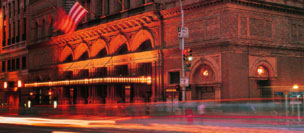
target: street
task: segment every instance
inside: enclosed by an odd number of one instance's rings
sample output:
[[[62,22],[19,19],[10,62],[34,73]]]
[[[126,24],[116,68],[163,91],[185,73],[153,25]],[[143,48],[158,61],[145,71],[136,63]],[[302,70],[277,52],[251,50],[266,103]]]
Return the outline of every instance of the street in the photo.
[[[56,109],[52,106],[34,106],[30,108],[24,107],[17,109],[0,108],[1,113],[0,122],[1,132],[90,132],[201,132],[205,131],[212,132],[297,132],[304,132],[304,108],[303,104],[294,105],[289,103],[286,108],[284,102],[264,101],[240,101],[220,102],[193,101],[191,102],[167,102],[138,104],[84,105],[59,105]]]

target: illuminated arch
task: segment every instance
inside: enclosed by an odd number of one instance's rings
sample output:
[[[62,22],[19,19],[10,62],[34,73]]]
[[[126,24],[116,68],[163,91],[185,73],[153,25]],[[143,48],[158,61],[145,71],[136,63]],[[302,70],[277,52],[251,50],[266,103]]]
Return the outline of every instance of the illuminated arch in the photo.
[[[88,54],[88,58],[90,58],[89,51],[89,50],[88,46],[84,43],[80,43],[76,48],[74,52],[74,60],[78,60],[83,54],[85,54],[86,51]]]
[[[262,58],[255,60],[255,61],[252,66],[249,72],[251,73],[249,74],[253,76],[254,74],[257,78],[257,76],[256,72],[259,66],[262,66],[267,69],[268,73],[269,78],[270,77],[274,77],[276,76],[275,73],[276,73],[274,68],[273,67],[267,60],[264,60]]]
[[[105,41],[106,40],[100,39],[99,39],[93,43],[91,47],[90,53],[91,57],[95,57],[99,52],[105,48],[107,52],[108,53],[109,53],[109,49]]]
[[[220,68],[214,60],[206,58],[201,58],[194,61],[193,62],[193,67],[191,68],[190,75],[190,80],[191,84],[194,84],[199,82],[202,83],[207,83],[205,82],[211,83],[215,83],[220,82]],[[198,80],[202,79],[197,77],[201,77],[200,72],[202,68],[207,68],[205,67],[210,68],[210,69],[213,75],[212,74],[212,79],[207,81],[198,81]]]
[[[67,46],[66,45],[64,49],[63,49],[59,58],[59,62],[64,62],[71,54],[73,58],[73,52],[71,48],[72,47]]]
[[[109,46],[109,52],[110,54],[114,54],[123,44],[126,44],[127,46],[128,51],[130,51],[130,48],[129,43],[126,36],[121,34],[120,34],[116,36],[110,41]]]
[[[155,44],[154,38],[152,34],[148,30],[144,29],[139,31],[134,35],[134,36],[131,41],[131,51],[134,51],[138,49],[142,43],[148,40],[152,41],[151,42],[152,48],[154,48]]]

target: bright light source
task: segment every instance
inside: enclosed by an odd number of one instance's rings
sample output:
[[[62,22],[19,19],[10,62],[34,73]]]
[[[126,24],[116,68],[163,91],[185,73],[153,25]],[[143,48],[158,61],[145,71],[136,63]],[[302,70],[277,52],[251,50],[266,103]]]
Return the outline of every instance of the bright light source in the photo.
[[[54,101],[54,107],[56,110],[57,106],[57,101]]]
[[[29,99],[28,104],[28,108],[31,108],[31,101]]]
[[[190,55],[188,58],[188,61],[192,61],[193,59],[192,55],[191,57]]]
[[[6,88],[8,87],[8,83],[6,82],[5,81],[3,87]]]
[[[263,66],[259,66],[257,70],[258,74],[259,75],[263,75],[265,71]]]
[[[30,92],[29,95],[32,96],[33,94],[33,92]]]
[[[299,87],[296,83],[294,86],[293,84],[293,89],[298,89]]]
[[[22,87],[22,81],[20,80],[18,80],[18,87]]]
[[[52,91],[49,91],[48,94],[49,95],[51,96],[52,95]]]
[[[207,77],[209,74],[208,70],[206,70],[203,72],[203,76]]]

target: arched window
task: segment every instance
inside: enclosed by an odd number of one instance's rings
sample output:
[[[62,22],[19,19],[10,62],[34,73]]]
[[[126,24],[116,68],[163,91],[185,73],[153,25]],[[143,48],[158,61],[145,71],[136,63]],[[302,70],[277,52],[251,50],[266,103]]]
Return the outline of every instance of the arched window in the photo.
[[[136,51],[138,52],[143,51],[147,51],[152,49],[152,44],[150,40],[147,40],[145,41],[138,47]]]
[[[83,53],[78,59],[78,61],[85,60],[89,58],[88,53],[87,51]]]
[[[96,56],[96,58],[99,58],[107,56],[107,53],[106,48],[102,48],[104,49],[100,50]]]
[[[72,62],[73,61],[73,57],[71,53],[70,55],[67,56],[63,62],[64,63]]]
[[[124,44],[119,47],[121,48],[118,48],[118,49],[114,55],[128,54],[126,53],[128,53],[128,49],[126,44]]]

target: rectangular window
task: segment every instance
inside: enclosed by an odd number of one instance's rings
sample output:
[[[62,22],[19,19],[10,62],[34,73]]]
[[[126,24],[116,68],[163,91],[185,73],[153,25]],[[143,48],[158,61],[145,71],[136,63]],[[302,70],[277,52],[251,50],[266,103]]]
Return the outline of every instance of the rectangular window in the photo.
[[[3,6],[3,16],[4,20],[6,16],[5,10],[5,6]]]
[[[130,0],[124,0],[124,7],[125,9],[129,9],[130,7]]]
[[[17,6],[18,14],[20,14],[20,0],[17,0]]]
[[[108,0],[104,0],[104,14],[106,15],[110,14],[110,10],[109,5],[110,7],[110,1]]]
[[[15,65],[16,67],[15,63],[16,65],[15,59],[12,59],[12,71],[15,71]]]
[[[2,40],[3,38],[2,42],[2,46],[5,47],[6,45],[6,28],[7,27],[3,26],[3,36]]]
[[[26,60],[26,56],[23,56],[22,59],[22,69],[26,69],[26,64],[27,66]]]
[[[97,7],[102,7],[100,8],[96,8],[100,10],[97,10],[97,12],[99,16],[103,16],[103,14],[104,10],[103,12],[104,8],[103,10],[104,0],[100,0],[97,4]]]
[[[25,41],[26,39],[26,18],[23,19],[23,26],[24,24],[23,28],[25,28],[23,30],[22,41]]]
[[[2,61],[2,72],[5,72],[6,70],[6,61]]]
[[[91,5],[91,1],[89,0],[87,0],[87,9],[89,13],[85,16],[87,16],[87,21],[90,21],[90,17],[91,13],[90,15]]]
[[[12,5],[13,7],[12,6],[13,12],[13,16],[15,16],[15,2],[14,0]]]
[[[97,68],[95,74],[96,77],[103,77],[107,76],[107,67],[100,67],[102,68]]]
[[[9,28],[8,31],[9,29],[8,41],[8,45],[12,44],[11,43],[11,39],[10,41],[11,37],[11,24],[9,24]]]
[[[180,72],[178,71],[174,72],[169,72],[169,83],[172,84],[179,84],[180,82]]]
[[[12,44],[16,43],[15,42],[15,22],[13,22],[13,29],[12,40]]]
[[[20,58],[16,58],[16,70],[19,70],[20,68]]]
[[[7,70],[8,72],[11,71],[11,60],[8,60],[7,63]]]
[[[11,4],[9,2],[9,18],[11,18]]]
[[[17,33],[16,38],[16,42],[19,42],[20,40],[20,36],[19,38],[20,32],[20,20],[18,20],[17,27]]]
[[[24,12],[26,12],[26,0],[24,0]]]

